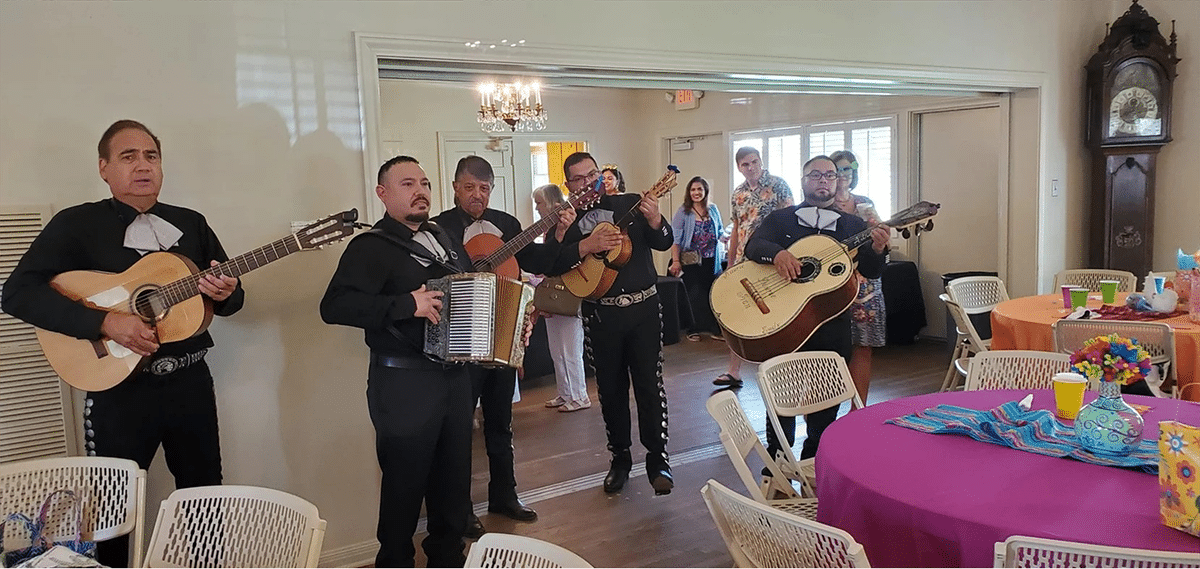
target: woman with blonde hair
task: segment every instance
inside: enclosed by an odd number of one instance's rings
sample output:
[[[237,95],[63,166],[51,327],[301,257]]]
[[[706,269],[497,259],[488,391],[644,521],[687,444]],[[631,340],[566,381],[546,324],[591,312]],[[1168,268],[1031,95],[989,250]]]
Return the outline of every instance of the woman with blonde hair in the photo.
[[[544,404],[548,408],[556,408],[561,412],[571,412],[589,408],[592,404],[586,389],[584,362],[584,332],[581,318],[577,315],[571,316],[544,313],[548,342],[554,367],[557,387],[557,396]],[[545,216],[556,206],[564,202],[562,190],[557,185],[547,184],[534,190],[533,199],[539,216]]]

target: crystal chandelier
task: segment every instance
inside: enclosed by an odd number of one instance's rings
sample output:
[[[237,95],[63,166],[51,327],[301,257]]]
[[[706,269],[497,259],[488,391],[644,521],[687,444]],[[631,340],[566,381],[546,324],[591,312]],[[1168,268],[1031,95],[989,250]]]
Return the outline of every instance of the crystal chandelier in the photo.
[[[491,83],[480,85],[478,89],[481,95],[481,105],[478,115],[478,121],[483,132],[502,132],[504,128],[508,128],[513,132],[520,131],[524,132],[539,131],[545,128],[546,114],[542,105],[540,93],[540,85],[536,83],[519,83],[495,84]]]

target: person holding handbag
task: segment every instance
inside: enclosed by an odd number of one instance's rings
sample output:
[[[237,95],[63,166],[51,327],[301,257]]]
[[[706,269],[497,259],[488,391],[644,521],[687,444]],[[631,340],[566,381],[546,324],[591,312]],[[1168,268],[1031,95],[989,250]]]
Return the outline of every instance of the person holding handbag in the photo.
[[[673,276],[682,276],[692,309],[695,324],[686,337],[692,341],[700,341],[702,333],[707,333],[712,339],[723,340],[720,328],[713,313],[710,300],[711,287],[717,275],[721,273],[724,254],[721,240],[724,235],[724,229],[718,208],[709,201],[710,185],[703,177],[697,176],[689,181],[683,203],[674,215],[671,223],[675,239],[671,249],[671,260],[667,271]]]
[[[574,315],[552,314],[543,312],[549,346],[554,367],[557,387],[557,396],[544,404],[548,408],[556,408],[560,412],[572,412],[590,408],[592,404],[586,388],[586,378],[584,366],[584,335],[583,324],[578,312]],[[533,199],[539,216],[547,216],[553,208],[564,202],[562,190],[556,184],[547,184],[536,189],[533,193]]]

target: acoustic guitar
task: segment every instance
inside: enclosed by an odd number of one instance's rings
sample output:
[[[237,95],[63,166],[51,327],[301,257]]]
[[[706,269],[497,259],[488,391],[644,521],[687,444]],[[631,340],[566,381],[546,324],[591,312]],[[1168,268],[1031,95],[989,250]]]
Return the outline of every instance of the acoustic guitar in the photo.
[[[594,227],[593,232],[603,227],[617,227],[622,233],[622,242],[620,246],[606,252],[592,254],[583,258],[580,264],[562,275],[564,283],[572,294],[578,297],[594,300],[604,295],[611,287],[619,271],[628,261],[632,254],[632,245],[627,233],[628,228],[636,215],[642,215],[638,208],[639,203],[626,212],[614,223],[603,222]],[[676,178],[680,171],[675,165],[669,165],[664,176],[649,189],[646,193],[660,199],[677,185]]]
[[[592,187],[582,189],[568,196],[566,201],[556,206],[538,221],[507,242],[492,234],[482,233],[471,238],[464,245],[476,271],[487,272],[514,279],[520,280],[520,270],[514,256],[521,250],[558,223],[559,213],[570,207],[582,211],[594,205],[603,195],[603,184],[599,181]]]
[[[710,294],[712,308],[730,348],[742,358],[752,362],[761,362],[772,357],[794,351],[803,345],[818,327],[847,310],[858,295],[858,286],[853,258],[858,248],[872,242],[869,228],[840,242],[826,235],[817,234],[800,239],[787,248],[801,263],[800,275],[791,282],[777,273],[774,265],[746,261],[729,268],[714,281]],[[940,205],[923,201],[897,214],[884,223],[905,236],[930,230]]]
[[[72,271],[61,273],[51,280],[50,285],[66,297],[92,308],[137,315],[155,327],[160,344],[183,340],[201,333],[210,325],[213,314],[212,300],[199,292],[198,283],[205,274],[237,277],[298,251],[320,248],[353,234],[358,211],[353,209],[320,220],[284,238],[201,271],[185,256],[169,252],[149,252],[127,270],[117,274],[98,271]],[[70,385],[86,391],[102,391],[113,387],[144,368],[152,357],[140,356],[111,339],[86,340],[38,328],[34,330],[48,361],[59,376]]]

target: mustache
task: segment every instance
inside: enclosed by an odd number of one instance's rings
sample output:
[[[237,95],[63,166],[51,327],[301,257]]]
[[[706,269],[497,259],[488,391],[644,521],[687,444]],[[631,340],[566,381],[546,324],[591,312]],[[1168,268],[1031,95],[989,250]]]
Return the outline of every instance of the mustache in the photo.
[[[415,197],[410,203],[411,206],[415,206],[419,203],[423,203],[427,206],[431,205],[430,204],[430,199],[423,197]]]

